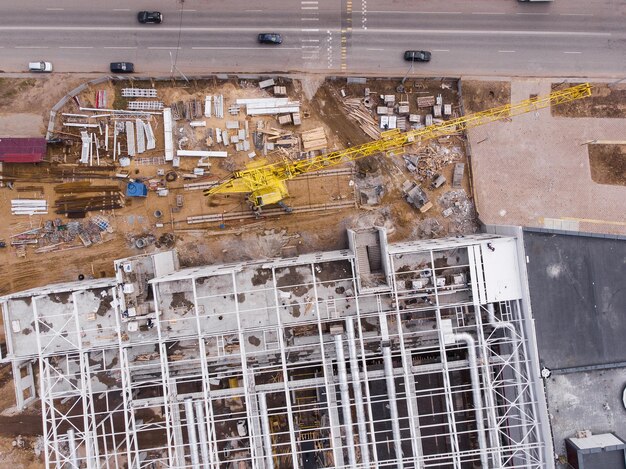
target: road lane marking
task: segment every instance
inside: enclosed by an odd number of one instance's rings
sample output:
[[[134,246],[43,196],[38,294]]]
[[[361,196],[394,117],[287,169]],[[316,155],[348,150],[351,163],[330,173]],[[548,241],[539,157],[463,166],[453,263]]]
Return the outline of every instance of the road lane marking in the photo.
[[[319,10],[319,7],[317,6],[302,6],[301,9],[304,10]]]
[[[366,48],[366,50],[371,51],[384,51],[384,49],[380,48]]]
[[[475,15],[492,15],[490,16],[497,15],[504,15],[507,13],[493,12],[473,12],[470,14]]]
[[[130,9],[126,9],[116,8],[118,9],[113,9],[113,11],[131,11]]]
[[[66,9],[62,8],[46,8],[47,11],[63,11]]]
[[[224,47],[198,46],[196,47],[191,47],[192,50],[254,50],[258,51],[261,50],[265,50],[269,51],[271,50],[275,51],[288,50],[301,50],[301,47],[287,47],[273,48],[251,47]]]
[[[50,47],[46,46],[15,46],[16,49],[47,49]]]
[[[451,50],[445,49],[433,49],[433,52],[448,52]]]
[[[386,13],[393,14],[395,13],[400,14],[455,14],[463,14],[463,12],[443,12],[421,11],[402,11],[384,10],[386,11],[378,10],[367,10],[371,13],[388,14]]]
[[[319,28],[304,28],[300,30],[303,32],[319,32]]]
[[[154,47],[149,47],[146,49],[159,50],[179,50],[182,48],[180,47],[176,47],[158,46],[152,46]]]
[[[304,17],[300,19],[303,21],[319,21],[319,18],[317,17]]]
[[[137,47],[135,46],[105,46],[102,48],[107,49],[137,49]]]
[[[301,4],[317,4],[320,2],[316,1],[301,1]]]
[[[511,50],[500,50],[497,52],[502,53],[514,53],[517,51]]]
[[[261,9],[257,10],[252,9],[250,10],[243,10],[246,12],[261,12],[264,10],[259,10]]]
[[[569,54],[580,54],[583,52],[577,51],[565,51],[562,53]]]
[[[522,12],[518,12],[517,15],[535,16],[547,16],[550,14],[548,13],[536,13]]]
[[[559,15],[564,16],[594,16],[594,14],[586,13],[562,13]]]
[[[63,49],[93,49],[93,46],[61,46],[58,48]]]
[[[484,35],[493,36],[497,35],[516,36],[547,36],[600,37],[613,37],[612,33],[606,32],[560,31],[505,30],[462,30],[440,29],[388,29],[372,28],[367,30],[368,33],[379,33],[387,35],[409,34],[413,35],[426,34],[474,35]],[[75,26],[70,27],[58,26],[0,26],[0,31],[117,31],[147,31],[146,27],[109,27]],[[258,32],[258,27],[250,28],[195,27],[184,28],[184,32],[202,32],[207,33],[216,32]],[[284,28],[283,32],[319,32],[319,29]],[[159,28],[152,30],[158,34],[165,32],[179,32],[179,27]],[[355,28],[352,33],[358,34],[363,31]]]
[[[301,39],[301,42],[316,42],[316,43],[320,42],[320,39]]]

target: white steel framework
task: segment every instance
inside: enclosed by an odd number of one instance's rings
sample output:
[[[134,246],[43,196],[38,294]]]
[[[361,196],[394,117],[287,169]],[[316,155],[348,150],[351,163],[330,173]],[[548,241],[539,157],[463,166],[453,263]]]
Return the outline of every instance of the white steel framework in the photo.
[[[347,467],[352,468],[462,468],[471,467],[542,468],[551,466],[551,445],[546,439],[545,404],[537,371],[534,336],[516,238],[482,234],[460,238],[388,244],[383,229],[349,232],[349,250],[304,255],[294,258],[180,269],[175,251],[115,261],[117,278],[58,284],[1,298],[9,354],[2,360],[12,362],[15,370],[36,359],[47,468],[219,468],[224,467],[281,468]],[[15,382],[19,404],[26,405],[35,399],[28,379]]]

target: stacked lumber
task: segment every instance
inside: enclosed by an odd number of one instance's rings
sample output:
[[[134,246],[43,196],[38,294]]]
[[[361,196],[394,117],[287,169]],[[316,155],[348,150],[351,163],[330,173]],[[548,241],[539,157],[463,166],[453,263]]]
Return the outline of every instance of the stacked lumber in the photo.
[[[325,149],[328,145],[325,133],[323,127],[319,127],[309,131],[303,132],[301,136],[304,151],[311,151]]]
[[[362,105],[360,100],[349,99],[343,102],[349,116],[358,122],[362,130],[371,138],[375,140],[380,139],[380,131],[377,123],[371,115],[370,111]]]
[[[119,185],[92,185],[90,181],[77,181],[75,182],[69,182],[56,185],[54,188],[55,193],[62,194],[78,193],[93,192],[115,192],[119,191]]]

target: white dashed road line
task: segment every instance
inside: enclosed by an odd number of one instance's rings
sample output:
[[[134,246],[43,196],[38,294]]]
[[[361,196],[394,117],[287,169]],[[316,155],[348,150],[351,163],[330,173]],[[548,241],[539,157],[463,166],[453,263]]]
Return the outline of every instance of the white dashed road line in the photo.
[[[497,52],[502,53],[514,53],[517,51],[511,50],[500,50]]]
[[[562,53],[569,54],[580,54],[583,52],[577,51],[565,51]]]

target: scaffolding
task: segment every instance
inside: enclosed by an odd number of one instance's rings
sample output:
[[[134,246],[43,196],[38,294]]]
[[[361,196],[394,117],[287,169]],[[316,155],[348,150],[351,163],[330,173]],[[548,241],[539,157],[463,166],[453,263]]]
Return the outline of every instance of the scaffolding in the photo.
[[[3,359],[19,369],[34,359],[43,415],[46,468],[218,468],[229,462],[234,467],[270,468],[309,467],[366,468],[482,467],[537,468],[552,467],[552,453],[533,332],[517,239],[488,234],[388,244],[383,228],[363,232],[349,231],[350,249],[304,255],[294,258],[180,269],[175,251],[116,260],[114,278],[54,285],[1,297],[8,352]],[[35,401],[26,380],[15,382],[20,407]]]

